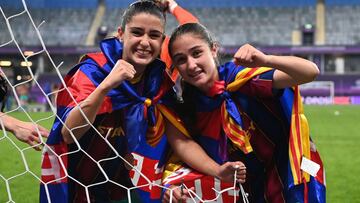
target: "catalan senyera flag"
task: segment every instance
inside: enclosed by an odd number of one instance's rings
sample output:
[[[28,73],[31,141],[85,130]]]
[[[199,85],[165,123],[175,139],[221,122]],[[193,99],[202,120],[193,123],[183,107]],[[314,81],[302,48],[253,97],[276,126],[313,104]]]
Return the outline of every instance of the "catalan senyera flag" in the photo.
[[[227,161],[243,161],[247,168],[247,180],[244,186],[245,190],[249,195],[249,202],[269,202],[273,203],[288,202],[310,202],[321,203],[325,202],[325,175],[321,159],[317,150],[309,135],[309,127],[304,114],[298,87],[282,89],[272,89],[272,82],[274,69],[261,67],[257,68],[247,68],[235,65],[232,61],[218,68],[220,80],[216,81],[210,92],[205,94],[199,90],[195,90],[193,97],[196,113],[196,128],[201,133],[192,136],[214,160],[221,164]],[[183,178],[187,180],[186,184],[194,185],[196,181],[201,181],[205,176],[199,177],[191,175],[192,179],[186,179],[186,175],[182,175],[181,178],[176,179],[177,175],[187,165],[182,165],[175,157],[167,165],[165,172],[165,181],[170,176],[172,181],[180,183]],[[310,160],[319,165],[320,169],[315,177],[311,176],[300,168],[303,158]],[[208,191],[212,191],[212,184],[197,185],[204,195]]]

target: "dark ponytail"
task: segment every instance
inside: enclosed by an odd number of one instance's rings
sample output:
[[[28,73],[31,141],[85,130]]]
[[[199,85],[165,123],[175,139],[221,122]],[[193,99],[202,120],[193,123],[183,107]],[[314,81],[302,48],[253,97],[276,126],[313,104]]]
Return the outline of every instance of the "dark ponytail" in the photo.
[[[140,13],[145,13],[150,14],[156,16],[163,22],[163,25],[165,28],[166,20],[165,14],[161,9],[154,1],[145,0],[141,0],[133,3],[127,8],[123,14],[122,18],[121,25],[122,30],[125,30],[125,26],[131,21],[134,16]]]

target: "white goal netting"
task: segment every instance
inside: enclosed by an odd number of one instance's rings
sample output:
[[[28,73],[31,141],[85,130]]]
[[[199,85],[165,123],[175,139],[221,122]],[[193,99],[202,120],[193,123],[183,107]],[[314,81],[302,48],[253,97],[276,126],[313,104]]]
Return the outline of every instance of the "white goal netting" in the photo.
[[[76,142],[78,149],[58,156],[54,153],[54,149],[46,145],[46,138],[40,137],[40,129],[36,128],[38,138],[41,142],[33,146],[30,146],[18,141],[15,136],[5,130],[4,115],[15,117],[23,121],[44,126],[50,129],[55,118],[59,119],[61,123],[65,124],[56,114],[56,106],[54,105],[53,98],[59,91],[69,91],[66,87],[59,90],[53,89],[49,91],[41,84],[37,80],[43,70],[39,67],[35,72],[31,65],[32,59],[41,56],[49,60],[52,65],[52,70],[57,76],[56,80],[64,85],[61,68],[63,63],[56,63],[49,52],[42,36],[42,27],[47,23],[45,18],[38,24],[35,23],[31,14],[31,10],[27,6],[25,0],[21,0],[23,8],[18,12],[8,15],[1,6],[0,9],[1,13],[0,20],[0,30],[8,32],[9,40],[4,41],[0,41],[0,49],[15,48],[23,63],[22,72],[30,77],[20,78],[11,70],[11,62],[6,62],[2,55],[0,60],[5,61],[0,64],[1,68],[1,73],[4,77],[8,86],[8,95],[13,101],[13,105],[6,105],[4,114],[0,115],[0,122],[2,130],[0,133],[0,202],[35,202],[39,201],[39,187],[40,183],[44,184],[47,196],[47,200],[51,202],[48,191],[48,187],[55,182],[60,182],[67,178],[75,182],[79,185],[84,188],[88,202],[92,201],[89,195],[90,188],[107,183],[111,183],[117,187],[127,191],[127,197],[124,202],[138,202],[132,198],[132,192],[137,188],[147,187],[151,188],[156,186],[163,187],[159,182],[152,181],[143,174],[138,165],[132,167],[133,174],[132,181],[134,182],[136,178],[142,177],[147,183],[131,187],[127,187],[117,182],[110,179],[102,168],[103,164],[109,160],[118,159],[127,163],[127,159],[124,159],[110,143],[104,138],[92,124],[88,122],[104,141],[114,154],[114,156],[99,160],[94,158]],[[103,181],[93,183],[86,185],[77,180],[65,171],[65,174],[58,174],[54,181],[47,182],[45,183],[41,177],[41,156],[45,153],[49,153],[55,156],[59,160],[66,156],[70,156],[77,152],[81,152],[97,166],[100,168],[104,177]],[[36,36],[36,39],[28,39],[39,41],[41,49],[27,54],[14,33],[14,26],[16,18],[27,18],[30,25],[32,34],[26,33],[30,36]],[[233,186],[225,189],[213,188],[215,196],[212,200],[203,200],[199,191],[195,187],[195,192],[191,193],[189,202],[222,202],[222,195],[230,193],[243,199],[247,203],[245,192],[242,188],[236,189],[234,180]],[[44,97],[44,105],[30,104],[26,102],[29,87],[37,87]],[[57,167],[65,169],[64,163],[62,161],[54,163]],[[32,148],[42,146],[43,152],[36,151]],[[110,128],[108,134],[112,133]],[[43,174],[47,172],[44,168]],[[78,128],[85,127],[80,125]],[[36,113],[32,111],[41,111]],[[71,131],[75,129],[68,129]]]

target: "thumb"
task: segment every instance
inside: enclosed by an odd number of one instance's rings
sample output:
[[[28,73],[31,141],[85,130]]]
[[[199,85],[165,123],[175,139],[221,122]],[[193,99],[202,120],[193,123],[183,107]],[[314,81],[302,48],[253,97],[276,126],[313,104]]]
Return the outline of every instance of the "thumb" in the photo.
[[[235,65],[240,66],[241,65],[238,58],[234,57],[233,57],[232,61]]]
[[[246,167],[243,162],[239,161],[238,161],[234,163],[234,167],[237,169],[242,170],[242,169],[246,169]]]
[[[42,137],[46,137],[47,138],[50,132],[50,131],[42,126],[38,125],[39,130]]]

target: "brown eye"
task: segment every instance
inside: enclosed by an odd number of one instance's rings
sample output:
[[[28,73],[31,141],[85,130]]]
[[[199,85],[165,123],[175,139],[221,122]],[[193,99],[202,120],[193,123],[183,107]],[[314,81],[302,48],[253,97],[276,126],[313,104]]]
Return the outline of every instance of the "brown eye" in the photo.
[[[159,39],[162,35],[158,33],[154,33],[149,35],[151,39]]]
[[[142,32],[137,30],[133,30],[131,33],[135,36],[141,36],[142,34]]]
[[[202,51],[200,50],[195,50],[192,54],[193,57],[196,58],[201,56]]]
[[[186,58],[184,57],[179,57],[175,59],[174,62],[176,65],[181,65],[185,63],[186,63]]]
[[[143,35],[144,35],[144,30],[140,28],[134,28],[136,27],[130,29],[130,33],[134,36],[139,37]]]

